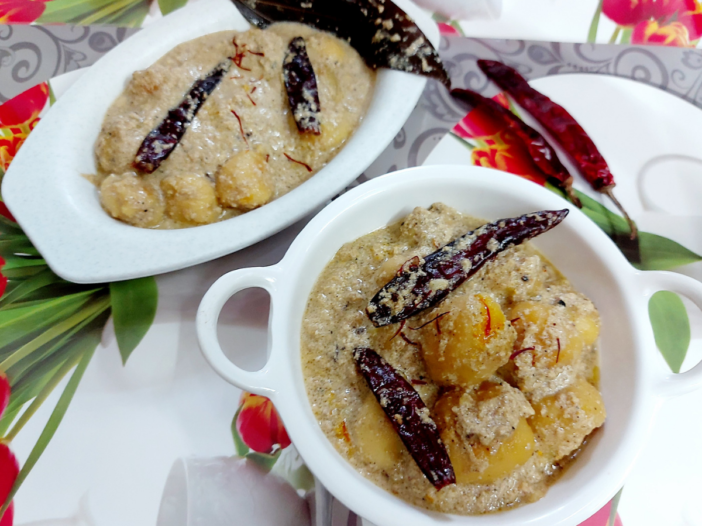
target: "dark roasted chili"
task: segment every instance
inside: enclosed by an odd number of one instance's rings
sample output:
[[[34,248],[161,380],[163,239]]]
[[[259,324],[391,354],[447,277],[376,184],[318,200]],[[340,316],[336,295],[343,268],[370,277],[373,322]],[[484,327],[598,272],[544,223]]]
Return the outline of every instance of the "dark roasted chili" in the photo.
[[[459,89],[453,89],[451,92],[452,96],[469,104],[474,108],[480,106],[494,118],[513,131],[524,144],[536,166],[558,186],[565,191],[573,203],[581,209],[581,203],[572,190],[573,178],[566,168],[561,162],[552,146],[548,142],[539,132],[521,120],[518,116],[495,101],[471,90]]]
[[[399,7],[393,2],[380,0],[232,0],[243,16],[251,23],[262,29],[276,22],[299,22],[334,34],[354,47],[370,67],[374,69],[384,67],[434,78],[450,88],[450,78],[436,50],[414,21]]]
[[[364,348],[356,348],[353,354],[358,370],[365,380],[410,454],[429,481],[439,490],[448,485],[456,483],[455,474],[448,454],[439,434],[438,429],[431,417],[428,409],[417,392],[405,378],[372,349]]]
[[[636,226],[613,193],[615,182],[612,174],[603,156],[587,133],[567,110],[530,86],[527,82],[516,70],[497,61],[478,60],[478,65],[485,74],[502,89],[512,96],[518,104],[532,115],[553,137],[573,160],[589,184],[596,190],[608,196],[623,214],[630,226],[632,239],[636,239],[637,233]]]
[[[283,78],[291,111],[299,132],[303,133],[307,132],[317,135],[321,133],[320,115],[321,111],[317,81],[315,73],[307,52],[304,37],[296,37],[291,40],[283,61]]]
[[[219,64],[204,77],[196,81],[180,103],[168,112],[167,116],[161,121],[157,127],[148,134],[140,146],[135,157],[134,166],[142,172],[151,173],[157,169],[164,160],[168,158],[179,142],[203,103],[219,84],[230,66],[230,61],[228,60]]]
[[[366,313],[373,324],[377,327],[399,322],[437,304],[462,283],[473,275],[487,262],[493,259],[501,252],[550,230],[561,222],[568,215],[568,209],[554,211],[540,211],[513,218],[501,219],[485,225],[460,237],[414,264],[405,264],[395,277],[370,300]]]

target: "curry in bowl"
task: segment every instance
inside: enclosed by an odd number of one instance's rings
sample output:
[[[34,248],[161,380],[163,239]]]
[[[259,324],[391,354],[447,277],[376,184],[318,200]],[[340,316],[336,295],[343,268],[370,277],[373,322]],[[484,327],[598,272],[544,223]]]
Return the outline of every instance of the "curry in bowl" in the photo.
[[[601,323],[595,306],[526,240],[560,223],[568,211],[540,212],[488,224],[437,202],[427,209],[418,208],[400,221],[344,245],[324,269],[310,295],[302,322],[301,353],[306,389],[314,414],[327,438],[347,461],[375,484],[417,506],[446,513],[479,514],[502,510],[538,500],[576,458],[591,434],[605,422],[605,408],[598,388],[599,366],[597,343]]]

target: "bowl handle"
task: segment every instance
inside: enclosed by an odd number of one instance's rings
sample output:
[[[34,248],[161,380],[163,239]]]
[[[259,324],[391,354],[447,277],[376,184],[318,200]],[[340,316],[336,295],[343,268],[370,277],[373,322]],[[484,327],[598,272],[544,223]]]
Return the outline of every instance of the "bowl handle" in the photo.
[[[674,272],[656,271],[647,271],[639,274],[642,280],[644,294],[648,301],[653,293],[662,290],[672,291],[688,298],[702,311],[702,282],[688,276]],[[659,394],[665,398],[686,394],[696,390],[702,388],[702,361],[687,372],[676,374],[667,374],[656,387]]]
[[[276,295],[278,268],[274,266],[262,268],[244,268],[227,273],[218,279],[207,292],[201,302],[197,312],[196,325],[198,339],[203,355],[216,372],[227,381],[246,391],[271,398],[277,393],[274,370],[271,365],[275,362],[270,355],[265,365],[258,371],[246,371],[235,365],[224,353],[218,340],[217,327],[220,313],[225,303],[239,291],[249,288],[262,288],[270,294],[272,306]],[[269,348],[274,349],[271,345],[269,332]]]

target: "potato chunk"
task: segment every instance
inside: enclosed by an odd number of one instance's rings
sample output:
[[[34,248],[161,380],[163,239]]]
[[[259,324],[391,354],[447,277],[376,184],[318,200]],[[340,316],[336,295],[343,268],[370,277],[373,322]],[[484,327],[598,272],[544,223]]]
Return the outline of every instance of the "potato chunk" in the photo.
[[[537,295],[544,285],[545,280],[549,277],[549,273],[540,256],[536,255],[529,255],[523,246],[513,250],[512,251],[511,257],[504,257],[499,260],[504,267],[502,274],[505,277],[500,281],[500,286],[503,290],[504,298],[511,301],[523,301],[528,299]]]
[[[146,100],[160,89],[160,83],[158,75],[151,69],[135,71],[132,75],[132,77],[126,88],[127,92],[135,98],[142,100]]]
[[[363,402],[357,419],[351,428],[352,442],[359,450],[362,455],[367,461],[375,464],[383,470],[390,471],[400,460],[404,446],[384,411],[373,395],[368,395]]]
[[[486,387],[482,386],[477,392],[455,390],[443,395],[434,408],[436,422],[452,463],[458,484],[491,483],[505,476],[529,460],[534,451],[535,445],[534,435],[522,411],[514,412],[506,407],[504,412],[516,417],[508,435],[503,433],[500,438],[495,437],[487,444],[483,444],[484,433],[474,433],[466,434],[466,430],[461,421],[461,414],[467,405],[476,407],[479,412],[484,402],[496,400],[504,396],[501,387],[490,384]]]
[[[216,186],[217,198],[223,206],[245,210],[251,210],[264,205],[273,199],[274,190],[267,177],[265,156],[257,152],[246,150],[237,153],[230,157],[225,164],[221,167],[216,176]]]
[[[380,265],[376,273],[377,279],[379,286],[383,286],[396,276],[405,262],[412,257],[403,254],[390,257]]]
[[[477,437],[482,445],[487,446],[510,437],[514,431],[520,419],[532,416],[534,411],[524,395],[517,389],[506,383],[483,382],[478,389],[465,392],[461,397],[458,405],[453,408],[457,421],[458,426],[464,436],[472,435]]]
[[[530,418],[530,423],[539,441],[539,447],[542,452],[555,460],[569,454],[579,447],[586,436],[604,423],[606,416],[605,408],[600,392],[593,386],[583,379],[579,379],[576,383],[556,394],[533,403],[535,415]]]
[[[162,220],[165,207],[161,196],[157,189],[144,181],[133,173],[126,173],[122,175],[112,174],[103,180],[100,187],[100,197],[102,206],[112,217],[138,227],[150,227],[155,226]]]
[[[161,186],[166,202],[166,207],[168,215],[175,220],[191,224],[204,224],[216,221],[222,211],[217,202],[213,185],[206,177],[194,174],[171,175],[161,181]]]
[[[458,385],[468,387],[476,385],[489,378],[496,370],[507,362],[510,356],[516,336],[515,330],[506,322],[506,318],[499,305],[489,296],[478,295],[474,296],[462,296],[441,305],[450,313],[441,318],[439,322],[440,331],[434,326],[425,330],[422,352],[428,371],[433,380],[442,385]]]
[[[347,99],[354,98],[355,94],[349,91],[349,86],[344,85],[344,79],[348,76],[348,72],[339,72],[340,64],[345,62],[350,65],[350,60],[354,52],[350,45],[328,34],[321,33],[306,37],[307,50],[316,74],[322,111],[321,118],[321,135],[305,134],[300,134],[300,143],[304,150],[316,150],[333,151],[338,149],[349,139],[357,125],[358,121],[357,116],[336,112],[325,112],[325,108],[344,104]],[[365,71],[359,71],[360,75],[365,75]]]
[[[356,126],[356,122],[349,119],[343,120],[340,119],[336,121],[327,121],[323,120],[321,123],[321,132],[319,135],[309,134],[300,134],[300,144],[303,148],[305,152],[320,150],[325,151],[334,151],[340,148],[349,138],[352,134]]]
[[[578,359],[584,349],[594,344],[599,334],[600,321],[598,314],[590,302],[591,309],[570,307],[565,302],[556,305],[532,301],[523,301],[515,304],[510,313],[510,317],[514,322],[518,337],[514,349],[535,347],[533,362],[537,367],[551,367],[557,364],[566,365],[573,363]]]

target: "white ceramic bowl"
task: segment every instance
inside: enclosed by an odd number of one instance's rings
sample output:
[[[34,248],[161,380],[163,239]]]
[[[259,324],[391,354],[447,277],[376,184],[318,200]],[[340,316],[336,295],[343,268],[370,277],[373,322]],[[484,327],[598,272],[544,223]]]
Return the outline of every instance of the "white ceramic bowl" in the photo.
[[[25,142],[4,178],[1,192],[6,204],[54,272],[68,280],[81,283],[108,282],[158,274],[205,262],[246,247],[279,231],[306,215],[347,186],[365,170],[394,138],[419,100],[426,82],[425,78],[397,71],[379,70],[373,98],[363,121],[347,144],[331,162],[306,182],[284,196],[261,208],[220,223],[178,230],[153,230],[137,228],[111,218],[100,206],[97,190],[82,174],[95,174],[94,146],[106,112],[135,70],[146,68],[178,44],[206,34],[229,29],[246,30],[251,27],[228,0],[203,0],[189,5],[143,29],[103,57],[60,98]],[[396,0],[397,4],[410,14],[434,45],[438,45],[439,36],[436,24],[409,0]]]
[[[367,182],[335,200],[310,222],[293,243],[283,260],[273,267],[241,269],[225,275],[216,282],[202,300],[197,317],[198,338],[205,357],[223,378],[243,389],[272,398],[294,443],[316,477],[346,506],[379,526],[412,526],[447,523],[480,526],[515,524],[534,526],[574,526],[595,513],[622,487],[624,480],[642,448],[660,402],[667,397],[702,387],[702,363],[684,374],[672,375],[656,348],[647,313],[648,298],[657,290],[670,290],[687,296],[702,308],[702,284],[684,275],[666,272],[641,272],[633,269],[610,239],[585,215],[548,190],[508,174],[471,166],[432,166],[398,172]],[[533,242],[577,288],[593,300],[601,315],[601,388],[607,411],[607,422],[581,456],[540,501],[497,514],[481,516],[448,515],[421,510],[384,491],[356,472],[335,450],[317,424],[306,395],[300,360],[301,323],[308,296],[321,271],[342,245],[402,217],[416,206],[427,206],[439,200],[465,213],[492,220],[544,209],[572,208],[564,223]],[[257,372],[243,371],[225,357],[217,340],[216,327],[221,306],[237,291],[250,287],[261,287],[270,293],[269,357],[265,366]]]

